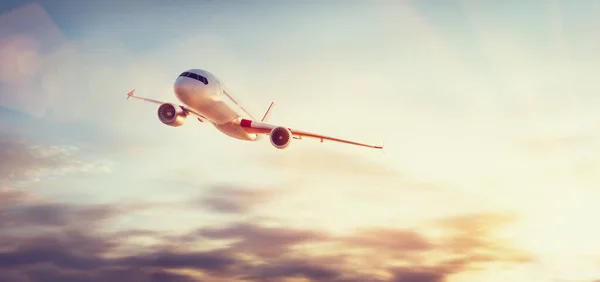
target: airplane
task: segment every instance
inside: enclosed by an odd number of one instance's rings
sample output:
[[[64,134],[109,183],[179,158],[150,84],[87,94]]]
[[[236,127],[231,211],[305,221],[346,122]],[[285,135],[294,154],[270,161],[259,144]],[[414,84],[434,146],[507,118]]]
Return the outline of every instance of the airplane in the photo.
[[[182,126],[188,116],[194,116],[198,121],[209,123],[224,134],[237,139],[248,141],[256,141],[262,139],[263,135],[268,135],[271,143],[276,149],[286,149],[290,144],[292,139],[312,138],[337,142],[382,150],[383,146],[376,146],[298,130],[279,125],[268,124],[269,119],[275,104],[273,101],[259,121],[243,107],[239,103],[215,75],[203,69],[189,69],[178,76],[174,83],[174,95],[185,105],[177,105],[173,103],[159,101],[134,95],[135,89],[131,90],[127,95],[127,99],[134,98],[158,104],[158,119],[164,124],[175,127]]]

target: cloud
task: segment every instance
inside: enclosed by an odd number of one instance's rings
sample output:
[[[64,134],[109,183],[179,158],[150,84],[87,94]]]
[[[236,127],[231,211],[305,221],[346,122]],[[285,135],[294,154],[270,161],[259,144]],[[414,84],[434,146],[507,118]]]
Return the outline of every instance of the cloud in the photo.
[[[364,267],[383,268],[395,277],[391,280],[384,281],[444,281],[453,274],[465,271],[475,271],[489,263],[521,264],[533,260],[526,252],[511,247],[511,242],[497,237],[496,232],[517,219],[512,214],[478,213],[442,218],[419,228],[411,229],[383,228],[374,228],[361,230],[351,235],[340,238],[338,248],[342,254],[349,251],[350,255],[358,250],[366,257],[359,260]],[[396,267],[397,263],[403,267]]]
[[[73,146],[63,145],[43,145],[13,138],[2,138],[0,141],[0,158],[2,161],[0,164],[0,181],[8,182],[17,181],[37,181],[43,178],[68,174],[73,173],[85,173],[110,172],[110,162],[99,160],[88,162],[79,160],[74,156],[78,154],[78,148]]]
[[[4,187],[0,186],[0,203],[7,202],[23,202],[28,201],[35,197],[23,191],[11,189],[7,187]]]
[[[247,279],[251,281],[280,281],[283,279],[293,277],[302,277],[307,279],[310,281],[337,281],[343,275],[341,271],[329,268],[325,265],[316,263],[312,263],[305,261],[295,261],[291,260],[289,261],[277,261],[270,265],[259,266],[252,269],[252,274],[245,275],[244,279]]]
[[[71,148],[49,148],[43,149],[21,141],[11,140],[3,138],[0,142],[0,157],[3,161],[0,165],[0,175],[3,175],[3,180],[13,180],[31,177],[35,178],[35,174],[42,168],[55,167],[62,165],[66,162],[66,155]]]
[[[218,227],[205,227],[181,236],[166,236],[150,231],[128,230],[115,232],[102,227],[133,209],[118,206],[62,206],[56,203],[35,204],[21,206],[23,215],[11,217],[13,221],[20,221],[24,224],[0,225],[0,238],[4,238],[0,254],[0,276],[14,278],[14,281],[49,281],[74,278],[78,281],[127,281],[132,278],[141,281],[193,281],[197,279],[235,281],[280,281],[293,277],[303,277],[309,281],[445,281],[451,275],[485,262],[519,262],[512,256],[480,256],[487,251],[518,253],[507,248],[501,249],[487,245],[494,240],[482,240],[483,237],[492,238],[496,228],[513,220],[500,215],[482,214],[448,218],[430,223],[433,227],[441,229],[441,237],[427,236],[417,229],[372,228],[341,236],[316,231],[287,227],[275,227],[249,222],[244,222]],[[135,249],[127,247],[137,235],[150,236],[158,240],[157,244]],[[39,229],[27,236],[14,232],[26,224],[30,226],[60,225],[60,230]],[[210,249],[202,248],[218,241],[229,242]],[[399,259],[403,262],[401,267],[394,264]],[[388,273],[384,277],[372,273]],[[355,252],[360,249],[370,252]],[[44,211],[47,216],[39,215]]]
[[[13,272],[12,277],[6,281],[17,282],[41,281],[54,282],[74,281],[89,282],[102,282],[106,281],[123,282],[131,281],[142,282],[198,282],[198,280],[185,275],[157,270],[127,269],[108,269],[90,273],[75,272],[61,271],[51,267],[42,267],[38,266],[26,270],[22,272]]]
[[[261,257],[275,257],[286,254],[292,247],[299,244],[319,241],[324,240],[328,236],[315,231],[296,230],[282,227],[264,227],[257,225],[243,223],[221,228],[208,228],[199,230],[198,233],[201,237],[216,239],[235,239],[237,240],[232,246],[235,250],[240,251],[248,252]]]
[[[63,204],[39,199],[35,201],[19,201],[15,199],[28,199],[33,198],[25,192],[4,188],[0,194],[0,198],[3,202],[0,208],[0,275],[12,281],[104,281],[112,277],[113,281],[129,281],[133,279],[137,281],[196,281],[190,277],[162,270],[138,269],[136,265],[143,265],[149,268],[156,266],[166,268],[191,266],[199,269],[206,262],[206,268],[217,269],[219,256],[210,254],[175,254],[167,252],[155,252],[151,255],[143,257],[138,255],[107,259],[106,254],[117,252],[131,235],[146,235],[155,233],[131,230],[127,232],[112,232],[106,228],[111,220],[135,210],[147,207],[138,205],[83,205]],[[144,254],[138,250],[137,253]]]
[[[4,188],[0,190],[0,235],[7,232],[36,231],[32,233],[61,230],[67,230],[77,226],[83,222],[88,230],[92,230],[97,227],[104,226],[117,216],[135,211],[145,210],[155,205],[128,203],[102,204],[82,204],[62,203],[36,196],[30,192],[14,189]]]
[[[455,252],[463,254],[458,259],[452,258],[449,261],[453,263],[465,264],[465,266],[475,265],[479,263],[486,263],[494,261],[517,262],[529,262],[533,259],[524,252],[514,248],[510,248],[511,242],[497,236],[495,230],[502,230],[509,225],[518,219],[517,215],[512,213],[498,213],[485,212],[480,213],[452,216],[441,219],[435,222],[435,226],[447,235],[439,241],[440,247],[445,253],[451,254]]]
[[[383,249],[398,250],[402,250],[402,253],[413,252],[421,252],[429,250],[435,247],[431,242],[414,230],[406,230],[390,228],[373,228],[371,229],[361,230],[346,239],[349,247],[358,246],[365,248],[377,250]]]
[[[143,135],[126,128],[116,129],[110,126],[97,124],[93,122],[77,121],[56,121],[46,117],[42,118],[37,118],[8,109],[0,107],[0,138],[5,142],[13,143],[18,142],[28,146],[40,143],[35,140],[41,140],[45,144],[66,144],[53,147],[69,148],[74,153],[85,153],[89,157],[96,157],[98,163],[110,168],[111,162],[104,159],[126,156],[138,159],[154,155],[159,147],[170,144],[166,141],[155,138],[147,138]],[[3,150],[9,150],[5,145],[1,145]],[[36,146],[41,148],[49,146]],[[4,151],[0,154],[8,153]]]
[[[90,227],[99,223],[113,214],[117,212],[113,207],[107,205],[87,206],[81,206],[52,203],[31,203],[33,204],[9,205],[4,205],[0,210],[2,213],[0,217],[2,221],[0,225],[10,225],[11,228],[22,227],[60,227],[67,226],[70,222],[79,221],[89,222],[88,225]]]
[[[394,278],[390,281],[397,282],[442,282],[446,280],[445,278],[446,272],[445,274],[443,270],[434,268],[430,269],[420,269],[402,268],[392,270]]]
[[[206,208],[211,211],[222,213],[246,213],[250,211],[254,208],[269,201],[270,199],[279,194],[279,190],[253,189],[249,187],[239,187],[232,184],[220,184],[214,186],[206,191],[206,195],[201,196],[201,197],[193,202],[192,205]]]
[[[220,228],[204,228],[185,238],[184,242],[193,242],[195,237],[216,240],[234,240],[225,248],[233,254],[248,256],[262,262],[258,265],[250,264],[243,264],[246,273],[252,273],[244,276],[252,281],[277,281],[286,277],[301,276],[313,281],[351,281],[363,277],[369,268],[388,272],[392,278],[382,278],[376,281],[445,281],[453,274],[469,270],[476,270],[483,265],[492,262],[519,263],[528,261],[528,256],[523,252],[509,248],[509,243],[495,238],[494,233],[498,229],[516,219],[510,215],[484,213],[449,217],[431,223],[431,228],[436,228],[441,237],[428,236],[416,229],[375,228],[360,230],[348,236],[335,236],[330,234],[298,229],[269,227],[248,223],[238,224]],[[359,263],[360,269],[352,267],[353,263]],[[396,267],[394,263],[400,263],[406,267]],[[313,245],[313,249],[304,247]],[[318,250],[318,255],[312,251]]]
[[[152,253],[118,259],[114,262],[120,265],[131,267],[155,267],[164,269],[175,268],[173,269],[184,268],[190,268],[200,270],[205,270],[210,272],[219,273],[223,272],[236,263],[236,260],[226,253],[218,251],[200,252],[192,252],[178,253],[166,251]]]

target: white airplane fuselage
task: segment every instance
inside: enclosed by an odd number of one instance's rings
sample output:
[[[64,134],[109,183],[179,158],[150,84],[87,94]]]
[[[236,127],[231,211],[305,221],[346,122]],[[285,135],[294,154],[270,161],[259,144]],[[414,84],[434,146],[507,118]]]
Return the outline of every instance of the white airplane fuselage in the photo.
[[[205,70],[199,69],[191,69],[178,76],[174,84],[174,92],[176,96],[182,103],[206,117],[218,130],[227,135],[241,140],[254,141],[260,139],[258,134],[249,133],[240,126],[239,120],[243,118],[255,120],[231,95],[224,85],[216,78],[216,76]]]

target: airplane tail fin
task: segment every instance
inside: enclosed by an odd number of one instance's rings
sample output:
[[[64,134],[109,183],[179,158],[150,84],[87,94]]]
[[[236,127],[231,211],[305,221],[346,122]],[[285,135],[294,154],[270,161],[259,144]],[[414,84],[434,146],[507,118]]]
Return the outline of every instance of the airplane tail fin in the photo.
[[[269,107],[261,120],[261,122],[268,122],[269,118],[273,108],[275,105],[274,101],[273,103],[272,101]]]

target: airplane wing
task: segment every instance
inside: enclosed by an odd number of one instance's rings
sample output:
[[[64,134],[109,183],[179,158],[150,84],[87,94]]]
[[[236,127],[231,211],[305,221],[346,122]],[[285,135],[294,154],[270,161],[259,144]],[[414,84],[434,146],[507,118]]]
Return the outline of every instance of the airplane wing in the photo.
[[[186,106],[182,105],[178,106],[187,114],[191,114],[197,117],[199,121],[203,122],[209,119],[207,119],[207,118]],[[132,89],[127,95],[127,99],[132,98],[134,98],[153,103],[161,105],[168,102],[163,102],[147,98],[136,96],[134,95],[135,89]]]
[[[302,139],[303,137],[319,139],[322,143],[325,140],[348,144],[371,148],[379,149],[383,149],[383,146],[371,145],[343,139],[334,137],[327,136],[319,134],[288,128],[292,134],[294,139]],[[262,122],[255,121],[247,119],[241,119],[239,122],[240,126],[244,128],[247,132],[251,133],[260,134],[264,134],[269,135],[272,129],[278,127],[278,126]]]

